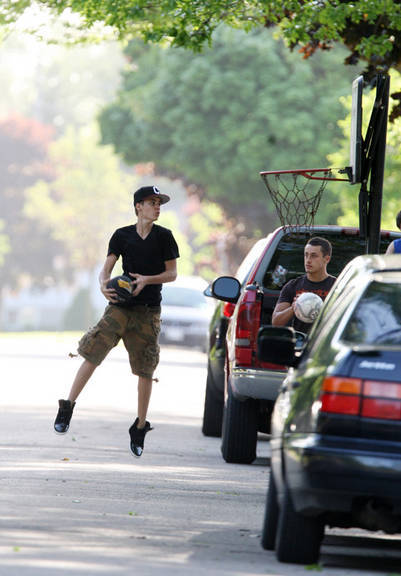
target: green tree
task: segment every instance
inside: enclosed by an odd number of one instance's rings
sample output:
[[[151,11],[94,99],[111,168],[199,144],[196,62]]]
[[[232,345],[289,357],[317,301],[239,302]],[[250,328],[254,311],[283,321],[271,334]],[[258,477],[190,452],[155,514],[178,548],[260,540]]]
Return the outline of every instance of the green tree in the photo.
[[[55,176],[51,181],[41,180],[26,190],[25,214],[34,221],[41,222],[50,229],[52,239],[64,247],[68,264],[73,268],[87,271],[89,275],[89,284],[95,282],[94,273],[97,266],[105,257],[108,239],[116,228],[126,224],[132,202],[132,194],[135,184],[134,177],[122,171],[118,160],[110,147],[98,145],[98,132],[93,125],[79,130],[71,128],[67,130],[66,134],[49,146],[49,158],[55,169]]]
[[[117,85],[123,58],[120,47],[115,43],[71,47],[48,45],[35,39],[19,33],[10,35],[0,45],[2,95],[0,105],[0,144],[2,152],[0,159],[0,215],[4,222],[4,233],[8,236],[10,248],[5,258],[7,274],[3,281],[15,287],[24,278],[36,284],[47,284],[54,281],[71,280],[72,270],[67,266],[60,268],[57,264],[68,260],[63,253],[64,249],[60,241],[49,242],[50,230],[45,222],[27,218],[23,209],[25,201],[25,189],[39,180],[50,180],[54,174],[54,168],[47,155],[48,144],[64,131],[67,125],[84,126],[93,120],[98,109],[111,99]]]
[[[176,213],[168,209],[168,205],[163,207],[161,214],[157,223],[172,230],[176,241],[179,247],[180,257],[177,262],[177,271],[178,275],[190,275],[194,274],[194,269],[193,258],[194,256],[191,244],[188,241],[186,234],[180,230],[179,216]]]
[[[322,54],[309,61],[302,61],[284,49],[282,42],[274,40],[272,33],[255,32],[248,34],[226,28],[216,32],[213,48],[197,54],[183,50],[144,46],[140,41],[131,42],[126,51],[132,70],[127,71],[116,103],[105,108],[100,117],[103,142],[112,144],[127,164],[154,161],[158,170],[196,184],[200,195],[220,204],[230,218],[234,216],[256,234],[265,233],[278,223],[259,175],[259,170],[325,166],[327,153],[332,152],[342,135],[335,122],[342,111],[339,97],[349,92],[352,73],[344,74],[340,55],[334,52]]]
[[[63,245],[69,267],[74,269],[88,272],[89,283],[98,282],[94,277],[95,270],[105,258],[108,240],[116,228],[128,224],[135,219],[131,195],[138,185],[136,177],[122,170],[118,157],[113,152],[111,146],[99,146],[99,136],[97,128],[93,125],[89,127],[79,129],[69,128],[63,136],[49,146],[49,158],[55,169],[54,178],[49,181],[41,180],[26,190],[25,214],[34,221],[37,221],[50,228],[52,240]],[[193,270],[191,249],[184,236],[179,230],[178,217],[171,211],[163,210],[160,223],[174,230],[180,249],[179,274],[191,274]],[[91,322],[91,307],[86,293],[82,292],[83,302],[87,302],[86,310],[88,314],[86,326]]]
[[[4,224],[2,232],[8,239],[7,253],[3,252],[4,266],[8,271],[3,283],[16,287],[22,275],[40,285],[56,274],[54,267],[55,258],[64,252],[58,242],[48,243],[49,229],[44,223],[30,220],[24,213],[25,189],[40,179],[45,181],[52,177],[52,168],[48,156],[48,150],[53,134],[52,128],[35,120],[18,116],[10,116],[0,121],[0,147],[2,151],[0,158],[0,211]]]
[[[235,218],[229,219],[220,205],[200,198],[196,194],[191,194],[188,201],[189,209],[187,207],[188,217],[188,224],[187,235],[190,243],[193,248],[193,260],[194,272],[207,280],[213,280],[216,276],[226,273],[235,273],[239,263],[254,243],[254,239],[249,237],[250,235],[243,224]]]
[[[66,134],[49,146],[49,157],[55,168],[55,176],[51,181],[40,180],[26,191],[25,213],[30,217],[43,222],[50,227],[53,238],[67,247],[67,251],[72,267],[93,272],[99,263],[104,257],[106,248],[105,243],[115,228],[125,223],[132,203],[132,193],[135,186],[135,177],[122,171],[118,159],[113,153],[111,147],[99,146],[97,130],[92,126],[77,130],[72,128],[67,130]]]
[[[212,41],[213,33],[221,23],[246,30],[274,25],[279,26],[290,47],[301,46],[304,56],[308,56],[318,49],[327,49],[335,43],[343,43],[349,50],[348,63],[362,59],[366,62],[368,73],[401,67],[401,6],[398,0],[357,0],[350,2],[343,0],[328,0],[321,2],[310,0],[299,2],[292,0],[234,0],[228,4],[226,0],[158,0],[150,3],[139,0],[98,0],[94,1],[80,0],[41,0],[40,5],[46,7],[54,14],[63,14],[68,8],[81,16],[80,25],[76,27],[78,32],[83,29],[90,30],[100,23],[115,29],[121,38],[140,35],[146,40],[159,42],[167,40],[175,45],[188,47],[199,50]],[[7,25],[17,19],[34,2],[29,0],[3,0],[0,12],[0,23]]]

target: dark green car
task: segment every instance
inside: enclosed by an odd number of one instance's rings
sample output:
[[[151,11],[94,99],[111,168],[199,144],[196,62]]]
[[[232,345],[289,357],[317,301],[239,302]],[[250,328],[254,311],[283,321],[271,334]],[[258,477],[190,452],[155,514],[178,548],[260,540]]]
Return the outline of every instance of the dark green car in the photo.
[[[301,348],[291,327],[263,327],[259,334],[259,356],[266,361],[279,360],[291,367],[281,387],[272,415],[271,468],[262,538],[264,549],[275,549],[278,561],[311,564],[317,562],[325,527],[355,527],[392,534],[401,532],[401,256],[364,255],[355,259],[347,266],[331,290],[309,335]]]

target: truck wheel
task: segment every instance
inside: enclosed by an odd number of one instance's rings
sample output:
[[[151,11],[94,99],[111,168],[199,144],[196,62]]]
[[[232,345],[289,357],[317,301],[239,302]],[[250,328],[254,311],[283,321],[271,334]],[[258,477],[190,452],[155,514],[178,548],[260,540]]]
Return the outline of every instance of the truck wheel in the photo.
[[[280,509],[276,545],[276,553],[277,559],[281,562],[304,564],[313,564],[317,562],[319,557],[321,543],[324,533],[324,523],[320,518],[304,516],[296,512],[293,506],[289,492],[288,487],[286,487],[283,501],[283,505]]]
[[[258,405],[256,400],[252,399],[248,399],[244,401],[237,400],[233,395],[229,383],[227,403],[224,408],[222,435],[222,447],[221,447],[223,458],[227,463],[237,463],[250,464],[255,460],[256,456],[257,432]]]
[[[210,369],[208,369],[206,385],[204,409],[202,431],[205,436],[212,437],[221,437],[224,403],[224,391],[221,392],[221,398],[218,397],[218,393],[213,383],[213,377]]]
[[[272,470],[271,470],[265,506],[265,513],[262,534],[262,547],[267,550],[274,550],[276,538],[279,513],[279,509],[277,499],[277,491]]]

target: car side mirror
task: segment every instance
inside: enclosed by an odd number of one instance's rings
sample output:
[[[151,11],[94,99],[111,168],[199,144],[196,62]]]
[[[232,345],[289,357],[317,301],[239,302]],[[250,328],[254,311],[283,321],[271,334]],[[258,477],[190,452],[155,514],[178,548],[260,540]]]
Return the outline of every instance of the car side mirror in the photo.
[[[296,354],[302,347],[306,340],[306,335],[300,332],[296,332],[292,327],[270,326],[263,326],[259,329],[257,343],[257,350],[258,358],[263,361],[288,366],[295,366],[298,357]]]
[[[212,283],[211,288],[211,292],[213,296],[217,299],[222,301],[235,303],[237,302],[241,291],[241,285],[239,281],[235,278],[230,276],[223,276],[218,278]]]

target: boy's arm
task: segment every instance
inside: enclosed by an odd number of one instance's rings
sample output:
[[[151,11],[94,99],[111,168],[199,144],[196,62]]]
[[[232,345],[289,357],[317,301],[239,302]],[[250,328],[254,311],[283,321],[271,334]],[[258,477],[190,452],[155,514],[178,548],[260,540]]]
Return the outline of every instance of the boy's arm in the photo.
[[[294,317],[294,313],[293,304],[286,302],[279,302],[276,306],[273,312],[272,317],[272,325],[279,326],[284,326],[288,324]]]
[[[132,295],[137,296],[143,289],[146,285],[153,284],[160,284],[174,281],[177,276],[177,270],[176,259],[165,261],[165,271],[159,274],[155,275],[150,275],[146,276],[135,273],[129,273],[137,285]]]
[[[117,256],[113,254],[108,255],[102,268],[99,274],[100,289],[106,299],[112,302],[117,302],[115,295],[115,290],[107,288],[107,282],[110,280],[112,272],[117,261]]]

